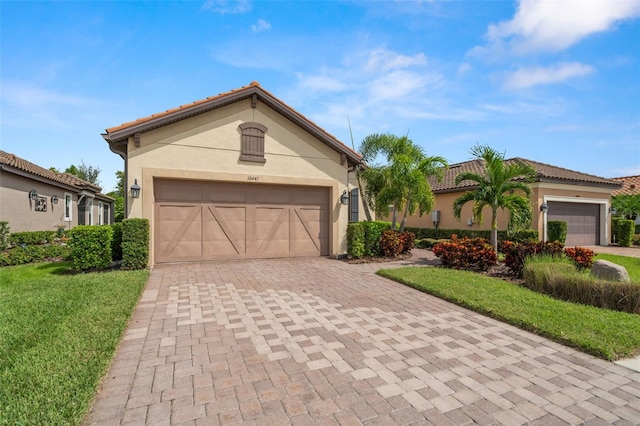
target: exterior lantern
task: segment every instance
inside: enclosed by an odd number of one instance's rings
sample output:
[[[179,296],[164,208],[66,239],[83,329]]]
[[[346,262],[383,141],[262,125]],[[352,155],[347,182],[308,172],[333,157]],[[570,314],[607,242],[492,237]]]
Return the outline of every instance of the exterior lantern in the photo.
[[[130,193],[132,198],[139,198],[140,194],[141,188],[137,183],[137,179],[135,179],[133,184],[130,189]]]

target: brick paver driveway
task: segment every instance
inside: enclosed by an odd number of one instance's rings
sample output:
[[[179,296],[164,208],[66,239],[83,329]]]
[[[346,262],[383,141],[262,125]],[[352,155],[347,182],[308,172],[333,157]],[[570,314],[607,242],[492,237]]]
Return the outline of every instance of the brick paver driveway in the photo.
[[[326,424],[507,424],[640,424],[640,373],[584,354],[374,275],[373,271],[387,265],[352,265],[324,258],[309,258],[164,265],[155,268],[107,377],[86,423],[91,424]]]

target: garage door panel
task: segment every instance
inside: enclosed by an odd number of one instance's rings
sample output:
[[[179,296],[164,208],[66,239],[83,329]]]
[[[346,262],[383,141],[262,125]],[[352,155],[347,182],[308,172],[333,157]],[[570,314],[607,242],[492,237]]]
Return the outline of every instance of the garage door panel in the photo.
[[[600,221],[600,204],[560,202],[549,202],[549,211],[547,221],[565,221],[567,224],[567,236],[565,242],[565,246],[583,246],[596,245],[600,243],[599,225]]]
[[[174,182],[165,182],[161,185],[155,185],[154,188],[156,201],[187,202],[198,202],[202,200],[202,185],[199,183],[193,183],[186,181],[176,181]]]
[[[172,194],[177,197],[181,194],[180,187],[184,186],[191,194],[198,192],[203,196],[199,202],[189,203],[182,201],[156,201],[154,231],[156,260],[160,262],[259,257],[281,257],[325,255],[329,253],[329,233],[328,188],[202,182],[169,181],[157,180],[153,185],[159,193]]]
[[[203,240],[204,240],[204,250],[205,256],[230,255],[244,256],[246,252],[246,246],[245,242],[246,234],[245,228],[246,222],[246,207],[226,207],[208,205],[206,209]]]

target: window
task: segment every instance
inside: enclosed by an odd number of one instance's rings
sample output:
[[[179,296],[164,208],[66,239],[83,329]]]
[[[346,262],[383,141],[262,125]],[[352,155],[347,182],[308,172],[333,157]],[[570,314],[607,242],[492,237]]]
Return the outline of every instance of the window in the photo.
[[[103,208],[103,212],[104,224],[108,224],[110,223],[109,204],[110,203],[104,203]]]
[[[358,190],[359,189],[355,188],[350,191],[349,216],[349,222],[359,222],[359,195]]]
[[[72,195],[70,194],[65,193],[64,196],[64,221],[67,222],[71,222],[72,220]]]
[[[268,129],[262,124],[253,122],[244,123],[239,126],[241,130],[241,151],[240,160],[264,163],[266,160],[264,156],[265,147],[264,146],[264,136]]]
[[[104,224],[103,215],[103,204],[100,200],[98,203],[98,223],[99,225],[103,225]]]
[[[89,198],[90,199],[87,199],[88,220],[88,224],[91,225],[93,225],[93,199]]]

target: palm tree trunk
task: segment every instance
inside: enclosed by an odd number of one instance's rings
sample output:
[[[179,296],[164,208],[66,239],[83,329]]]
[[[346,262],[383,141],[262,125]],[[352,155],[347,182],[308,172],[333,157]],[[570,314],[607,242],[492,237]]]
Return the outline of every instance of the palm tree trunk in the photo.
[[[411,189],[409,189],[407,197],[406,204],[399,230],[401,234],[404,230],[406,224],[406,220],[408,213],[409,206],[411,201]]]
[[[492,210],[492,216],[491,235],[491,244],[494,250],[497,252],[497,208],[493,209]]]
[[[370,210],[367,202],[365,201],[364,194],[361,181],[359,172],[357,171],[356,170],[356,174],[359,192],[362,203],[367,221],[372,221],[372,218]]]
[[[391,230],[396,230],[397,226],[397,206],[395,202],[394,201],[393,206],[392,219]]]

